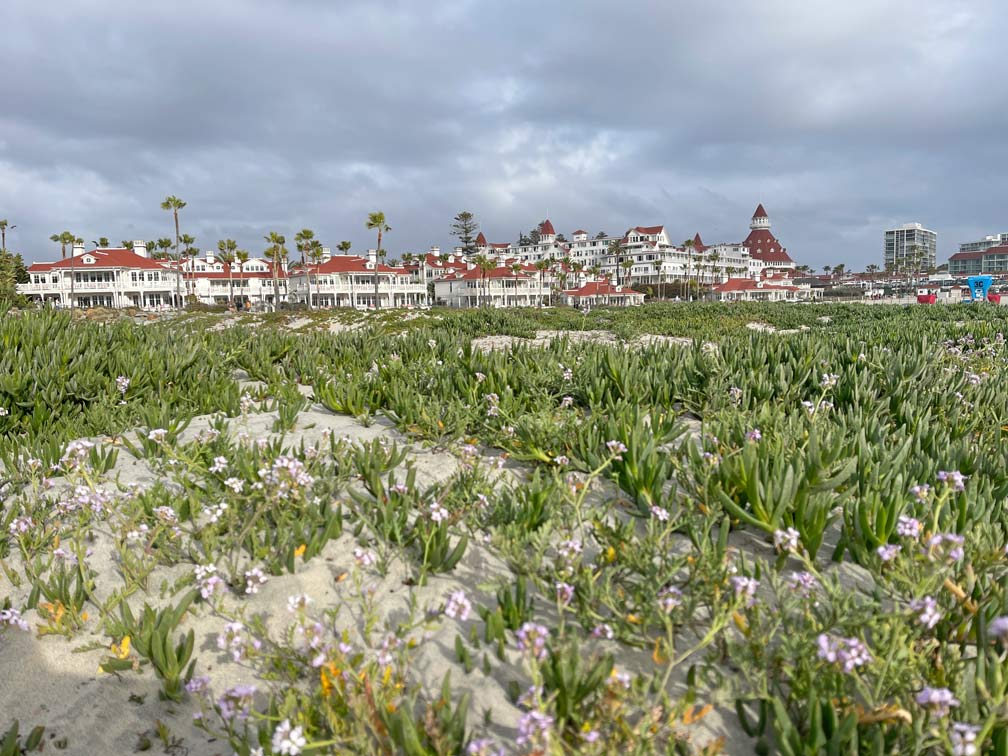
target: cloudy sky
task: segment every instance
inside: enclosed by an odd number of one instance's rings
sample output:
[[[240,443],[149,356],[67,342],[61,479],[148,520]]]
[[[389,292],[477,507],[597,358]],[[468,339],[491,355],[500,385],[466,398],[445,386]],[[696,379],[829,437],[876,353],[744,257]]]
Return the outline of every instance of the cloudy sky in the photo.
[[[203,249],[228,236],[258,254],[266,232],[313,228],[328,247],[346,238],[359,250],[375,243],[363,224],[368,211],[383,209],[392,228],[386,245],[391,254],[453,244],[448,227],[457,210],[472,210],[491,241],[511,241],[549,214],[558,231],[620,232],[632,225],[665,223],[676,241],[700,232],[706,242],[742,240],[757,201],[766,204],[778,236],[798,261],[814,265],[880,263],[883,228],[916,220],[937,231],[942,262],[963,241],[1008,229],[1008,5],[1002,0],[428,0],[177,0],[167,3],[108,0],[3,0],[0,10],[0,215],[18,226],[7,243],[33,261],[59,254],[49,235],[67,229],[87,239],[157,238],[172,233],[170,218],[158,205],[170,193],[188,201],[181,220]]]

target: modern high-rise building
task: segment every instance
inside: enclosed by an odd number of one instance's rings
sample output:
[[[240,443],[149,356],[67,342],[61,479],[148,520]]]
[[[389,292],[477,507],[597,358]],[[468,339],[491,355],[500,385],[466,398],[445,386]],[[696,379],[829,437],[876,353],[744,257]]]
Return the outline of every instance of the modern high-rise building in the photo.
[[[1008,233],[1002,233],[1000,234],[987,236],[983,239],[978,241],[961,243],[959,253],[965,253],[980,252],[998,246],[1008,245]]]
[[[885,231],[884,240],[884,264],[886,270],[896,272],[925,271],[936,266],[937,233],[926,229],[919,223],[910,223],[898,228]]]

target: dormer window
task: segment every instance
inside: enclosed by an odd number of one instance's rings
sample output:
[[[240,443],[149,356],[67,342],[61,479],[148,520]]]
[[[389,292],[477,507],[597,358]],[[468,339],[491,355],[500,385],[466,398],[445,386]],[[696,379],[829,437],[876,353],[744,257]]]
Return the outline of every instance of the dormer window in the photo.
[[[93,264],[96,262],[95,258],[89,255],[85,255],[82,259],[83,264],[89,264],[87,265]]]

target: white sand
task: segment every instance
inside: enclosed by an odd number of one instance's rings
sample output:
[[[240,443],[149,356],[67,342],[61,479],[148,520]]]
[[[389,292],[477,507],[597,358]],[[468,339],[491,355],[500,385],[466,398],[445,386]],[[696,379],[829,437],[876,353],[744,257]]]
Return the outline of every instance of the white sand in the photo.
[[[97,671],[108,641],[95,618],[72,642],[52,635],[41,638],[11,629],[0,638],[0,723],[17,718],[25,732],[39,723],[47,727],[47,736],[66,740],[66,754],[133,754],[141,737],[151,739],[156,753],[163,750],[154,733],[156,719],[164,722],[192,756],[231,755],[228,744],[212,740],[192,725],[193,701],[171,704],[158,700],[159,683],[150,667],[116,676]],[[477,667],[467,675],[457,660],[454,645],[457,633],[466,638],[473,623],[482,625],[475,610],[466,623],[444,617],[432,623],[414,658],[413,674],[429,691],[437,690],[445,673],[450,670],[455,693],[472,692],[469,727],[489,734],[505,745],[513,744],[521,711],[510,703],[506,688],[510,680],[526,681],[513,651],[506,662],[498,662],[488,646],[471,651]],[[396,560],[385,577],[366,569],[366,581],[374,587],[379,615],[390,624],[407,619],[411,592],[419,608],[437,610],[450,592],[462,587],[475,605],[494,605],[493,592],[500,583],[514,579],[508,567],[483,544],[471,541],[463,559],[450,575],[433,577],[421,588],[406,586],[408,567]],[[355,569],[353,536],[347,532],[307,564],[299,562],[295,573],[270,578],[257,595],[246,598],[227,596],[224,608],[244,606],[249,614],[261,614],[272,635],[288,625],[287,596],[305,592],[315,600],[315,609],[353,603],[354,581],[337,579]],[[194,606],[182,627],[196,631],[196,675],[209,675],[217,695],[232,684],[257,682],[252,670],[218,650],[215,641],[225,622],[202,604]],[[385,437],[403,445],[408,441],[380,417],[366,427],[350,418],[335,415],[315,404],[301,414],[296,429],[285,437],[289,446],[321,440],[324,431],[362,441]],[[691,729],[697,743],[723,735],[731,752],[744,752],[752,744],[739,730],[733,714],[719,708]],[[420,487],[449,478],[459,466],[453,455],[410,447],[408,459],[415,465]],[[111,537],[99,534],[89,563],[97,572],[98,596],[122,584]],[[137,460],[121,448],[117,464],[107,477],[123,484],[150,484],[161,478],[144,460]],[[245,431],[253,438],[271,435],[275,412],[232,419],[231,432]],[[191,573],[192,564],[158,568],[149,583],[151,604],[163,605],[158,593],[163,580],[169,584]],[[620,669],[644,672],[653,669],[649,652],[629,652],[611,645]],[[23,605],[29,586],[16,587],[0,575],[0,596],[11,595],[15,606]],[[195,418],[180,440],[188,441],[210,426],[210,417]],[[343,608],[336,626],[360,630],[360,618]],[[492,673],[484,676],[479,663],[485,650],[492,658]],[[552,600],[536,601],[548,625]],[[687,664],[677,670],[676,685],[682,686]],[[483,712],[490,712],[492,726],[483,728]],[[38,617],[33,610],[25,615],[34,627]],[[130,602],[136,610],[144,599],[135,596]],[[83,647],[97,644],[103,648],[78,652]]]

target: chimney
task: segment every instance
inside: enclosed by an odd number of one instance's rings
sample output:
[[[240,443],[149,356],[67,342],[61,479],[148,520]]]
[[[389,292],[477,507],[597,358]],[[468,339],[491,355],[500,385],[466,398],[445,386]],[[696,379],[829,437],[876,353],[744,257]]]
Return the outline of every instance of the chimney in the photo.
[[[498,268],[502,268],[506,266],[506,262],[505,257],[501,256],[497,258],[497,266]]]
[[[82,256],[85,252],[85,247],[83,243],[80,244],[74,243],[72,249],[72,256],[77,257]]]
[[[322,254],[321,259],[322,263],[329,262],[332,256],[331,249],[327,247],[322,247]]]
[[[147,242],[142,240],[138,240],[133,242],[133,253],[140,257],[147,258],[148,254],[146,243]]]
[[[377,250],[369,249],[367,253],[368,269],[375,270],[377,269]]]
[[[211,250],[207,250],[205,254],[206,263],[212,266],[215,262],[215,253]]]

